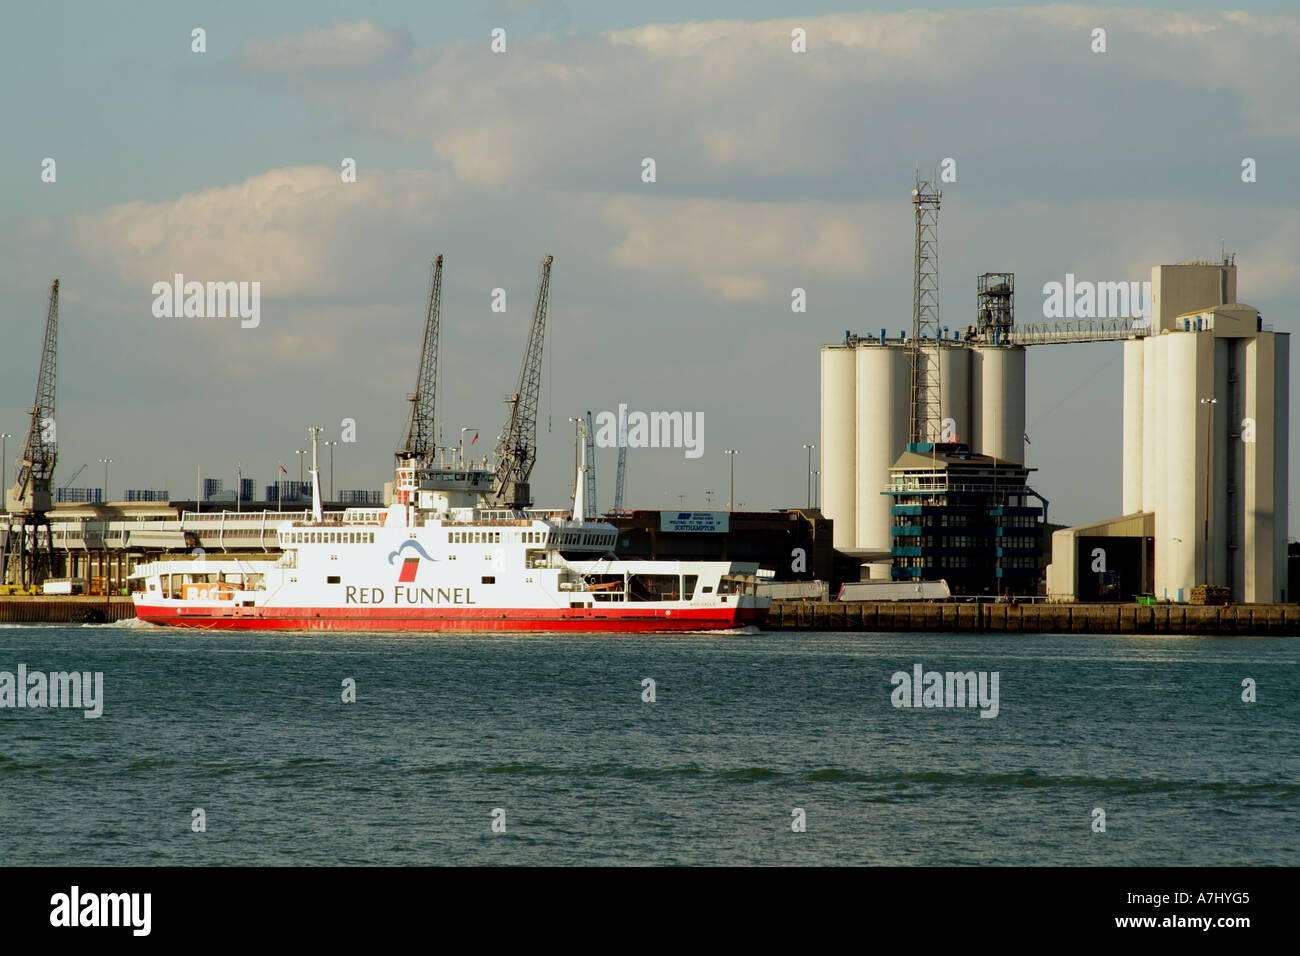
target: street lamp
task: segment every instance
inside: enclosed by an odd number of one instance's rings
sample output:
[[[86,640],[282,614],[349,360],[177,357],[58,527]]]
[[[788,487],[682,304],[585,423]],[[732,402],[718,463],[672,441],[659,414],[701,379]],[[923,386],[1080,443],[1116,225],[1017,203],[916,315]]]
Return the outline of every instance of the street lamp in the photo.
[[[299,489],[298,493],[300,499],[302,495],[302,487],[304,479],[303,474],[303,457],[306,453],[305,449],[294,450],[298,457],[300,474]]]
[[[1208,406],[1206,464],[1205,516],[1204,521],[1205,554],[1204,565],[1204,582],[1206,586],[1210,586],[1210,495],[1212,464],[1213,430],[1213,413],[1217,400],[1212,398],[1208,399],[1201,398],[1199,404]]]
[[[819,507],[819,494],[820,490],[819,486],[820,470],[816,470],[812,471],[813,479],[814,498],[813,499],[815,507]]]
[[[0,433],[0,496],[4,496],[6,487],[5,478],[5,469],[7,465],[7,440],[14,436],[10,433]],[[3,508],[4,502],[0,498],[0,508]]]
[[[325,444],[330,448],[330,473],[329,496],[330,501],[334,501],[334,447],[339,443],[336,441],[326,441]]]
[[[811,484],[812,480],[811,457],[811,450],[816,447],[815,444],[806,443],[802,445],[808,454],[808,508],[811,509],[812,505],[812,499]]]
[[[104,465],[104,483],[103,502],[106,504],[109,498],[108,489],[108,465],[112,463],[114,459],[107,457],[97,460]]]
[[[728,512],[734,510],[734,469],[735,455],[739,453],[737,449],[725,449],[724,453],[728,455],[730,460],[730,488],[728,504]]]
[[[1181,545],[1184,540],[1180,537],[1174,537],[1170,539],[1178,545],[1176,552],[1175,565],[1175,569],[1180,569]],[[1167,599],[1167,588],[1165,596]]]

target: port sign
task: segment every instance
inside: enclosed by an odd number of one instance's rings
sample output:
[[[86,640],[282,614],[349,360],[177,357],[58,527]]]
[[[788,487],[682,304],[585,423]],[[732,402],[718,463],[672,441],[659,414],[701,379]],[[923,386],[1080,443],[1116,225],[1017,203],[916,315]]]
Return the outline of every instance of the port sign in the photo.
[[[729,514],[725,512],[660,512],[660,530],[667,532],[712,533],[726,533],[729,529]]]

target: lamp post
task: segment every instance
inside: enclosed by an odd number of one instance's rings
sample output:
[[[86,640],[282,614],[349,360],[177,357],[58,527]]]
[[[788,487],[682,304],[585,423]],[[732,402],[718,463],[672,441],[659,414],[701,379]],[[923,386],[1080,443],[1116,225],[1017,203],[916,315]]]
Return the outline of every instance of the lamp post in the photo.
[[[7,440],[14,436],[10,433],[0,433],[0,496],[4,496],[7,486],[5,480],[5,469],[7,465]],[[3,508],[4,504],[3,499],[0,497],[0,508]]]
[[[1204,566],[1204,582],[1206,586],[1210,586],[1210,496],[1212,465],[1213,435],[1213,413],[1217,400],[1212,398],[1208,399],[1201,398],[1199,404],[1208,406],[1207,432],[1205,505],[1204,528],[1205,553]]]
[[[808,490],[808,508],[811,509],[812,505],[812,496],[811,485],[812,481],[811,454],[812,449],[816,447],[815,444],[805,443],[802,447],[807,451],[808,459]]]
[[[819,486],[820,470],[815,470],[812,472],[814,485],[814,507],[819,507],[819,496],[820,488]]]
[[[104,484],[103,501],[106,505],[109,497],[108,490],[108,465],[112,463],[114,459],[107,457],[99,459],[100,463],[104,464]]]
[[[1170,539],[1178,545],[1176,552],[1175,565],[1175,569],[1180,569],[1181,545],[1184,540],[1180,537],[1174,537]],[[1166,592],[1166,598],[1167,596],[1167,590]]]
[[[728,505],[728,512],[734,510],[734,469],[735,455],[739,453],[737,449],[725,449],[724,453],[728,455],[730,460],[730,487]]]
[[[330,448],[330,469],[329,500],[334,501],[334,447],[339,443],[336,441],[326,441],[325,444]]]
[[[299,499],[302,495],[302,487],[304,479],[303,474],[303,457],[306,453],[305,449],[294,450],[298,457],[300,474],[299,489]]]

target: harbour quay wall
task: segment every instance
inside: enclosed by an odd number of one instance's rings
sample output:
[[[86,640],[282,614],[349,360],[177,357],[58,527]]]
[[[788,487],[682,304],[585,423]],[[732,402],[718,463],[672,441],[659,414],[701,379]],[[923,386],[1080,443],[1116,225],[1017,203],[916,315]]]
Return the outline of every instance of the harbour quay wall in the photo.
[[[135,617],[134,605],[130,597],[114,596],[106,598],[101,596],[0,596],[0,623],[62,623],[71,624],[94,623],[106,623]]]
[[[988,603],[859,602],[773,601],[766,630],[914,632],[1148,634],[1226,636],[1300,636],[1300,605],[1259,605],[1198,606],[1182,604],[1155,605],[1070,603],[1013,605]]]

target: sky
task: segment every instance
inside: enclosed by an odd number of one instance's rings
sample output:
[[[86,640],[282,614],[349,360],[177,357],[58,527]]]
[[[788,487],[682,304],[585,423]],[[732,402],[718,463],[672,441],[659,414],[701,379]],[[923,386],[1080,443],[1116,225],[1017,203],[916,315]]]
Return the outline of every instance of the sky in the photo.
[[[283,463],[293,479],[310,424],[334,440],[352,419],[356,438],[335,448],[335,489],[377,489],[389,478],[415,384],[431,258],[445,253],[439,422],[448,443],[472,425],[490,452],[519,375],[540,259],[554,256],[534,491],[539,506],[566,507],[572,490],[572,415],[618,408],[701,415],[704,450],[631,449],[625,506],[701,508],[726,501],[733,447],[737,504],[757,511],[806,503],[806,442],[819,442],[819,347],[854,332],[907,329],[911,320],[913,177],[955,160],[939,220],[940,321],[955,328],[974,321],[976,276],[996,270],[1016,273],[1018,322],[1042,321],[1042,286],[1070,274],[1097,281],[1147,280],[1152,265],[1237,254],[1239,295],[1279,330],[1293,330],[1300,287],[1300,17],[1292,2],[1088,5],[736,2],[584,3],[508,0],[497,4],[369,3],[6,5],[0,60],[0,432],[10,432],[6,477],[27,430],[50,279],[61,278],[56,484],[99,485],[108,456],[110,498],[137,487],[191,495],[197,472],[233,483],[237,463],[262,489]],[[1084,523],[1120,513],[1122,368],[1120,344],[1038,346],[1028,352],[1028,462],[1055,522]],[[186,280],[260,282],[260,320],[154,316],[154,282]],[[612,503],[615,450],[597,454],[600,505]],[[791,312],[792,289],[806,290],[807,312]],[[1255,159],[1256,182],[1242,182],[1242,159]],[[506,311],[492,311],[493,289],[505,289]],[[804,30],[806,53],[791,50],[793,30]],[[356,182],[343,182],[346,158],[356,160]],[[1106,52],[1093,52],[1095,29],[1105,29]],[[490,49],[496,28],[505,31],[505,52]],[[192,50],[194,28],[204,29],[205,51]]]

